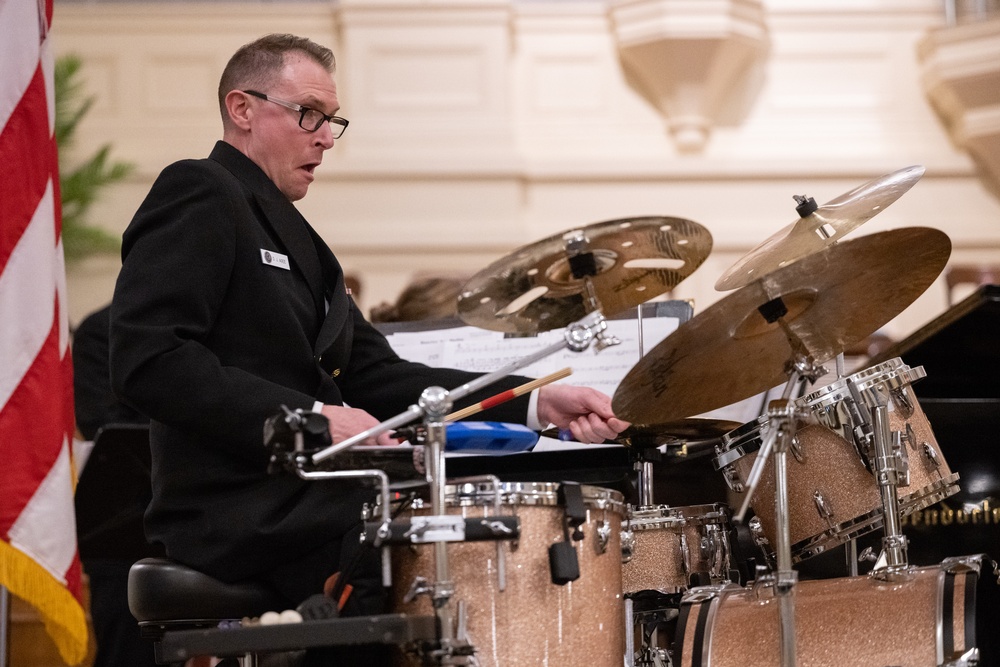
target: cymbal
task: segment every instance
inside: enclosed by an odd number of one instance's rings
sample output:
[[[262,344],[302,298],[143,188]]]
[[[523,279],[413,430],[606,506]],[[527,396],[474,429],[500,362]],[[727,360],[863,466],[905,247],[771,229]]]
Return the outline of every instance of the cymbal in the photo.
[[[942,272],[952,247],[947,235],[935,229],[914,227],[878,233],[838,243],[773,272],[714,303],[666,337],[629,371],[614,394],[612,405],[617,417],[637,423],[662,423],[724,407],[786,382],[786,363],[800,356],[821,364],[880,328],[915,300]],[[775,307],[784,305],[788,313],[774,320]],[[775,321],[769,323],[762,310]]]
[[[665,445],[683,445],[687,443],[718,439],[742,425],[737,422],[703,418],[688,418],[669,422],[645,425],[633,424],[620,434],[615,441],[628,447],[641,448],[653,448]]]
[[[458,315],[467,323],[484,329],[512,333],[533,334],[566,326],[588,315],[586,279],[574,277],[567,251],[567,236],[582,233],[593,259],[591,282],[602,313],[608,315],[619,313],[670,290],[700,266],[712,249],[712,235],[700,224],[681,218],[653,216],[612,220],[593,224],[549,237],[523,247],[489,265],[466,282],[458,299]]]
[[[606,443],[619,444],[637,449],[656,448],[663,446],[681,446],[693,442],[699,442],[719,439],[724,435],[742,426],[740,422],[705,418],[689,418],[666,423],[645,425],[633,424],[615,438],[606,441]],[[541,436],[560,438],[559,429],[546,429],[541,432]]]
[[[847,234],[883,210],[910,189],[925,172],[924,166],[915,165],[902,169],[872,180],[834,199],[777,232],[750,251],[726,271],[714,285],[717,290],[724,291],[742,287],[774,270],[840,241]]]

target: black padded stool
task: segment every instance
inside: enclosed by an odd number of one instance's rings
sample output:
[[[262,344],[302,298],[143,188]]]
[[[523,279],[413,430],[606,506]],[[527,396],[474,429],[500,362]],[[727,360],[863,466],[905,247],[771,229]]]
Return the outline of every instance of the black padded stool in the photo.
[[[157,663],[163,664],[160,643],[166,633],[173,630],[186,630],[218,626],[219,622],[259,616],[268,610],[280,610],[284,608],[277,594],[265,586],[251,583],[227,584],[166,558],[146,558],[135,563],[130,569],[128,583],[128,599],[129,609],[138,622],[141,636],[154,642],[154,653]]]

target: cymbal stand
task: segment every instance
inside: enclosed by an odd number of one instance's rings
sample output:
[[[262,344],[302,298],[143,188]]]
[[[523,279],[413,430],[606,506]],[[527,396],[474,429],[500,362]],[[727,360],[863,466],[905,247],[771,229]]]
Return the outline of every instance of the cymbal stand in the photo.
[[[794,436],[796,420],[802,416],[790,398],[797,384],[804,379],[815,380],[823,371],[804,350],[804,346],[789,328],[782,318],[787,311],[778,299],[761,307],[761,314],[771,322],[778,322],[785,331],[793,350],[793,357],[785,368],[789,377],[780,399],[772,401],[768,406],[769,432],[760,449],[749,476],[746,496],[734,521],[742,523],[768,459],[772,456],[775,479],[775,500],[777,531],[776,568],[774,574],[774,589],[779,602],[781,667],[796,667],[796,647],[794,603],[794,588],[797,581],[797,573],[792,567],[786,457]],[[774,313],[775,317],[768,317],[768,313]]]
[[[777,533],[775,549],[776,559],[776,569],[773,575],[775,593],[779,601],[781,660],[782,667],[796,667],[796,647],[793,592],[797,579],[797,572],[792,569],[789,521],[786,457],[788,448],[794,436],[795,407],[788,397],[799,378],[796,370],[786,385],[782,398],[770,402],[767,412],[770,426],[769,432],[758,454],[750,473],[745,497],[739,513],[734,519],[737,523],[742,522],[768,458],[772,458],[775,477],[775,498]]]
[[[634,467],[638,474],[639,506],[644,507],[652,506],[654,502],[654,476],[653,463],[662,460],[658,448],[643,448],[634,452],[630,452]],[[637,308],[637,321],[638,331],[637,335],[638,349],[638,361],[643,360],[644,354],[642,303]]]

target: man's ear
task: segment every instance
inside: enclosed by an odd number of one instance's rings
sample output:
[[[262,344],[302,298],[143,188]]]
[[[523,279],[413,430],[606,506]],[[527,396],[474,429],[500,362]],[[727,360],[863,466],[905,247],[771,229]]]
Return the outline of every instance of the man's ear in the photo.
[[[249,102],[248,95],[238,90],[232,90],[225,96],[225,102],[229,117],[233,124],[243,130],[248,130],[253,113]]]

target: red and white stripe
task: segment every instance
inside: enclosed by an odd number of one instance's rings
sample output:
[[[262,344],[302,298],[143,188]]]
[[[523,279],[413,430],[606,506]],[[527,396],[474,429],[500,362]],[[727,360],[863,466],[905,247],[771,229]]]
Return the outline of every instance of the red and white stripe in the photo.
[[[52,0],[0,0],[0,155],[0,418],[0,584],[36,607],[66,663],[76,664],[85,659],[88,635],[81,598],[80,565],[76,545],[71,447],[74,417],[58,183],[57,152],[54,136],[53,64],[48,32],[52,15]]]

